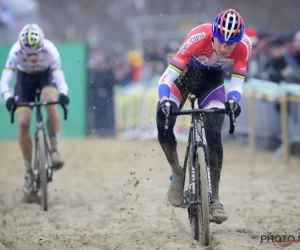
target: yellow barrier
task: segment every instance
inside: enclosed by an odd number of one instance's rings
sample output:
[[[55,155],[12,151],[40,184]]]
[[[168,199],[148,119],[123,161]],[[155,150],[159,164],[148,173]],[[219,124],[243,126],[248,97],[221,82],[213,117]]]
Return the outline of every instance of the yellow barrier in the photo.
[[[127,86],[127,87],[117,90],[114,95],[115,105],[116,130],[119,137],[128,138],[133,138],[138,137],[139,132],[141,124],[140,118],[141,116],[141,110],[140,106],[142,105],[143,97],[143,86]]]
[[[290,158],[289,139],[289,135],[287,107],[287,98],[285,95],[280,97],[276,97],[267,95],[253,91],[247,91],[243,96],[243,98],[245,98],[249,100],[248,115],[249,121],[248,142],[251,152],[255,153],[256,150],[257,136],[255,125],[256,124],[255,115],[255,109],[254,105],[255,101],[254,102],[255,98],[260,99],[264,99],[270,101],[278,101],[280,102],[281,118],[281,137],[284,150],[284,162],[285,164],[289,164]]]

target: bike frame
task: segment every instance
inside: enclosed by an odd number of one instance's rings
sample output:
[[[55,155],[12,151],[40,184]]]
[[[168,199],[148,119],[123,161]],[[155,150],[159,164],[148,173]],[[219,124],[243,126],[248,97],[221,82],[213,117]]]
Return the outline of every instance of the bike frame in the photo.
[[[202,147],[205,153],[206,168],[209,190],[209,203],[211,200],[212,193],[211,186],[210,169],[208,153],[208,149],[205,135],[205,131],[204,126],[202,114],[192,113],[191,116],[191,124],[189,134],[189,138],[186,155],[185,157],[188,159],[189,151],[191,151],[191,164],[190,175],[191,181],[189,189],[190,191],[190,197],[188,206],[197,205],[201,205],[202,201],[199,196],[200,192],[196,192],[196,176],[199,176],[199,169],[195,166],[197,156],[196,152],[198,147]],[[183,168],[184,174],[184,180],[186,175],[186,162]],[[194,105],[195,99],[191,99],[192,105],[192,110],[194,110]]]
[[[209,197],[209,201],[211,201],[212,193],[210,173],[209,156],[209,152],[206,140],[205,133],[203,118],[203,115],[210,113],[214,113],[225,114],[225,109],[195,109],[195,102],[196,98],[193,94],[189,98],[191,102],[191,110],[170,110],[170,105],[171,104],[167,103],[167,108],[168,114],[166,115],[165,126],[165,131],[169,128],[168,120],[169,116],[176,115],[191,115],[191,123],[189,133],[188,143],[184,161],[183,170],[184,177],[183,181],[183,185],[185,184],[187,163],[190,151],[191,149],[191,160],[192,162],[190,171],[191,181],[190,187],[188,191],[191,190],[190,195],[192,197],[185,197],[185,206],[189,208],[193,205],[201,205],[202,201],[197,197],[196,186],[196,176],[199,176],[199,169],[195,165],[195,159],[197,156],[196,152],[198,147],[202,147],[205,153],[205,157],[207,177],[208,183]],[[234,131],[235,123],[236,125],[234,112],[233,111],[230,117],[230,128],[229,132],[231,135]],[[233,106],[233,102],[230,102],[231,110]],[[186,198],[188,200],[186,203]]]
[[[36,97],[37,102],[35,106],[36,108],[36,120],[35,141],[35,156],[34,171],[34,175],[36,178],[36,182],[37,186],[35,191],[37,191],[40,187],[40,179],[39,158],[39,152],[40,148],[38,146],[38,133],[41,129],[42,130],[44,138],[45,152],[44,152],[46,156],[46,165],[45,167],[47,171],[47,178],[48,182],[52,182],[52,173],[53,175],[52,165],[50,157],[50,151],[49,146],[47,142],[46,133],[43,121],[43,115],[41,110],[42,104],[42,102],[39,106],[40,100],[40,92],[37,92]],[[57,102],[54,103],[57,104]]]
[[[191,121],[187,148],[184,161],[183,172],[184,176],[183,181],[183,188],[185,183],[187,163],[188,159],[190,160],[189,169],[190,178],[188,187],[186,191],[184,191],[184,202],[183,207],[187,208],[193,236],[194,240],[201,240],[203,246],[208,246],[210,243],[210,229],[209,225],[210,221],[210,217],[209,204],[211,203],[212,195],[209,158],[209,150],[206,139],[203,117],[206,114],[211,114],[216,113],[221,114],[225,114],[225,109],[195,109],[194,105],[196,99],[195,95],[190,95],[189,98],[191,102],[192,110],[171,110],[170,102],[166,102],[165,107],[166,107],[165,134],[169,127],[169,121],[168,119],[170,115],[191,115]],[[233,134],[235,125],[235,117],[233,109],[234,101],[233,99],[229,99],[230,115],[230,129],[229,133]],[[203,148],[204,154],[197,148]]]
[[[49,146],[46,139],[46,132],[43,121],[43,115],[41,109],[42,106],[61,104],[57,101],[50,102],[46,102],[40,101],[40,96],[41,92],[37,90],[36,95],[36,101],[34,102],[20,102],[16,104],[16,108],[18,106],[24,106],[35,107],[36,109],[36,120],[35,141],[35,155],[34,170],[35,182],[37,186],[35,187],[36,191],[41,187],[39,187],[40,183],[40,174],[38,154],[39,153],[38,142],[38,133],[41,129],[43,132],[45,147],[45,153],[47,162],[47,166],[45,166],[47,169],[48,182],[52,182],[52,175],[53,171],[51,167],[50,152]],[[65,107],[62,107],[64,112],[64,120],[67,120],[67,107],[63,106]],[[14,111],[11,112],[11,123],[14,123]]]

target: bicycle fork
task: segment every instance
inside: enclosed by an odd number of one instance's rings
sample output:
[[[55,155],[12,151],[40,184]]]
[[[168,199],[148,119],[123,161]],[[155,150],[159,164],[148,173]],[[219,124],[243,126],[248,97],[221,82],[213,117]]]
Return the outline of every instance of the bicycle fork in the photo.
[[[208,189],[208,194],[209,202],[211,202],[212,196],[211,178],[210,166],[209,157],[209,151],[206,139],[205,131],[203,121],[201,121],[201,128],[202,142],[203,146],[202,147],[204,151],[204,155],[205,159],[207,179]],[[201,190],[200,191],[201,193]]]
[[[205,158],[205,166],[200,167],[206,167],[207,178],[208,190],[208,194],[209,202],[211,201],[212,197],[211,177],[210,172],[210,167],[208,153],[208,149],[206,141],[204,126],[202,121],[198,122],[192,123],[188,143],[186,156],[190,155],[191,159],[190,170],[190,183],[188,187],[188,190],[184,192],[185,207],[189,207],[192,205],[202,205],[201,195],[201,191],[200,187],[196,187],[196,176],[199,175],[199,170],[196,165],[197,165],[197,150],[200,146],[204,150]],[[184,166],[186,170],[187,157],[186,157]],[[189,150],[193,151],[189,154]],[[190,148],[192,143],[192,148]]]
[[[207,179],[208,189],[209,193],[208,194],[209,202],[211,202],[212,198],[212,193],[211,178],[210,166],[209,161],[208,153],[208,149],[206,149],[205,151],[204,149],[205,157],[206,167]]]
[[[198,145],[196,144],[194,144],[191,149],[192,150],[191,159],[191,163],[190,168],[191,166],[190,173],[191,182],[189,185],[190,199],[191,197],[190,204],[193,205],[201,205],[202,203],[199,196],[199,188],[200,187],[196,186],[196,176],[199,176],[199,169],[197,169],[197,151]]]
[[[195,134],[192,133],[195,133],[194,123],[192,122],[190,129],[189,137],[188,142],[186,153],[186,157],[185,158],[183,172],[184,170],[184,180],[185,182],[186,172],[186,168],[188,159],[188,157],[190,161],[189,168],[190,166],[189,172],[190,184],[189,182],[188,188],[184,193],[184,203],[185,201],[184,207],[189,209],[189,213],[191,208],[194,204],[197,204],[197,197],[198,199],[196,184],[196,179],[197,173],[199,176],[199,174],[196,167],[196,159],[197,155],[196,152],[198,145],[194,142],[196,141]]]

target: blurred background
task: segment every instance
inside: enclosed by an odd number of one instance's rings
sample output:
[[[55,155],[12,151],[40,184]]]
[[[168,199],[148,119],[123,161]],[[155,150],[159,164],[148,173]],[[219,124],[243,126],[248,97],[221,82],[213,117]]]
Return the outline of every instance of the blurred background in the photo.
[[[0,0],[0,62],[4,65],[10,47],[16,40],[21,27],[29,22],[36,22],[43,28],[46,37],[57,45],[62,57],[63,65],[71,92],[71,101],[75,111],[69,115],[74,117],[63,131],[65,136],[114,136],[118,134],[116,107],[123,104],[116,105],[114,95],[116,87],[125,89],[129,86],[156,85],[156,80],[166,68],[170,54],[175,53],[190,30],[203,23],[212,22],[215,16],[224,9],[233,8],[240,12],[246,24],[246,34],[252,39],[253,51],[250,61],[245,85],[254,79],[259,86],[266,86],[266,89],[284,84],[298,85],[300,81],[300,24],[298,20],[300,1],[296,0],[281,1],[265,0],[256,1],[224,0],[197,1],[170,0],[166,1],[156,0],[50,0]],[[273,150],[282,155],[282,121],[279,101],[275,98],[256,98],[255,103],[255,127],[258,147]],[[298,102],[289,102],[289,130],[288,134],[291,139],[290,146],[296,150],[299,140],[298,126],[299,108]],[[246,97],[243,112],[238,125],[237,132],[242,140],[249,137],[249,101]],[[227,68],[224,72],[226,78],[229,79],[231,69]],[[2,106],[1,120],[8,119],[5,113]],[[0,136],[7,139],[15,138],[13,131],[11,136]]]

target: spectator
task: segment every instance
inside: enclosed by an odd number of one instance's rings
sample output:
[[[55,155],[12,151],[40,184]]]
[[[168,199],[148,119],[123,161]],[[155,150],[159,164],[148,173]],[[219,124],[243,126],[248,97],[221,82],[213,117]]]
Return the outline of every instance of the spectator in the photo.
[[[289,65],[288,70],[285,71],[286,76],[289,77],[289,82],[298,83],[299,85],[300,81],[300,32],[299,30],[296,34],[292,33],[287,35],[287,41],[285,45],[286,49],[286,51],[284,55],[285,59]]]
[[[116,57],[112,60],[111,64],[112,70],[114,73],[117,85],[126,86],[131,84],[131,77],[130,66],[128,62],[125,58],[120,57]]]
[[[252,52],[251,56],[249,60],[247,72],[247,79],[250,78],[254,78],[259,76],[261,67],[261,63],[262,63],[265,57],[265,53],[263,52],[265,48],[267,43],[270,41],[271,37],[269,36],[264,37],[260,39],[260,35],[258,29],[257,29],[253,27],[249,27],[245,29],[245,34],[248,35],[252,42]]]
[[[154,76],[155,63],[156,63],[155,59],[155,55],[153,54],[147,54],[145,57],[145,61],[143,66],[141,70],[141,82],[144,83],[152,79]]]
[[[270,57],[265,66],[264,72],[262,73],[262,77],[263,79],[277,83],[285,82],[288,81],[290,75],[288,66],[289,66],[284,56],[285,52],[286,52],[283,39],[281,38],[276,38],[268,44],[268,48],[267,50],[270,56]]]
[[[294,56],[295,60],[299,67],[300,67],[300,31],[296,32],[296,33],[294,37],[293,43],[294,51]]]
[[[132,83],[136,83],[140,81],[141,75],[141,69],[144,63],[144,60],[142,56],[138,51],[132,49],[128,51],[127,57],[130,67],[130,71],[131,79]]]

